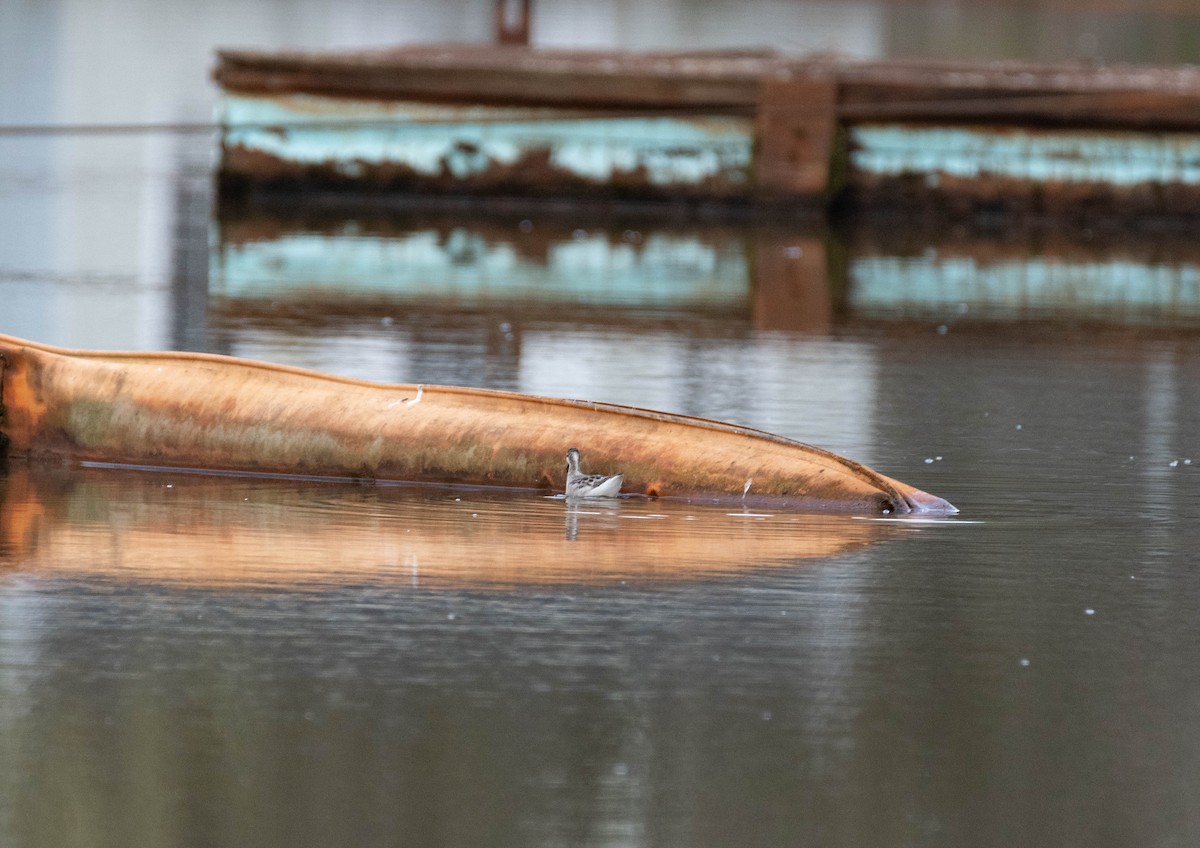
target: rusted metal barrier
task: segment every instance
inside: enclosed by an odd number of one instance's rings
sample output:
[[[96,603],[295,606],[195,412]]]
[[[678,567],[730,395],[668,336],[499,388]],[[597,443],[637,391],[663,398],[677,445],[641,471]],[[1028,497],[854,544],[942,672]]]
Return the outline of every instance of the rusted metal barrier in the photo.
[[[80,461],[281,474],[554,489],[563,488],[566,447],[581,447],[593,472],[624,473],[627,493],[812,509],[834,509],[863,513],[956,512],[949,503],[833,453],[757,430],[719,422],[628,407],[468,388],[377,384],[216,355],[184,353],[121,353],[63,350],[0,335],[0,352],[5,364],[0,382],[1,432],[9,439],[9,457],[55,456]]]
[[[791,58],[768,52],[643,53],[428,44],[386,51],[335,54],[222,51],[214,75],[222,90],[222,196],[229,200],[260,189],[324,189],[379,198],[392,193],[655,201],[818,210],[837,200],[845,210],[903,209],[960,218],[1000,214],[1059,217],[1200,216],[1200,70],[1183,68],[908,61],[860,62],[827,57]]]

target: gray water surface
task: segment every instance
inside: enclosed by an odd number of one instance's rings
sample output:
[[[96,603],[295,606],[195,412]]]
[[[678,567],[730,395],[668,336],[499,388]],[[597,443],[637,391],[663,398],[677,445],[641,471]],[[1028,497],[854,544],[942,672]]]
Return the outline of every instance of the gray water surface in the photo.
[[[228,479],[97,469],[7,472],[0,544],[0,831],[12,845],[316,844],[937,844],[1189,845],[1200,832],[1194,801],[1200,766],[1197,492],[1200,456],[1188,425],[1196,405],[1196,343],[1185,336],[1140,338],[1006,331],[851,332],[818,337],[759,331],[735,316],[702,335],[686,322],[575,327],[568,318],[532,322],[516,369],[485,347],[466,363],[452,333],[386,328],[371,316],[292,334],[289,321],[221,324],[211,331],[236,351],[269,347],[274,360],[321,363],[343,373],[423,367],[551,391],[586,382],[588,394],[741,421],[832,446],[957,503],[962,515],[932,524],[778,514],[755,517],[686,504],[634,501],[572,516],[563,502],[532,493]],[[387,350],[399,332],[408,358],[364,357],[343,340]]]
[[[757,228],[534,209],[474,215],[413,210],[364,216],[210,215],[211,138],[152,134],[0,137],[0,332],[76,347],[210,350],[377,380],[464,384],[632,404],[743,423],[830,448],[956,503],[961,515],[934,523],[772,513],[638,499],[577,511],[544,494],[10,465],[0,481],[0,842],[21,848],[190,845],[487,845],[1180,846],[1200,843],[1200,570],[1200,448],[1192,428],[1200,405],[1200,259],[1186,237],[1109,233],[825,232],[783,221]],[[84,98],[69,120],[95,119]]]

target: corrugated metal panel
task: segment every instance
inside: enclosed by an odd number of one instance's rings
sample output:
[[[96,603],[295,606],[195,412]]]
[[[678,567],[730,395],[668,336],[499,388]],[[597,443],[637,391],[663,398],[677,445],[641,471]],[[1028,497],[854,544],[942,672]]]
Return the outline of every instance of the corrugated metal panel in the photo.
[[[934,186],[940,176],[974,179],[996,177],[1040,183],[1065,182],[1088,182],[1127,186],[1139,183],[1200,183],[1200,134],[1086,130],[1071,131],[1005,127],[922,126],[895,124],[877,124],[852,127],[850,163],[858,171],[876,175],[927,175]]]
[[[706,194],[741,193],[749,182],[753,143],[753,119],[736,117],[608,116],[544,108],[396,103],[297,94],[271,97],[227,95],[222,106],[224,169],[255,179],[312,176],[417,186],[476,187],[519,185],[532,188],[569,184],[639,188],[653,190],[703,188]]]

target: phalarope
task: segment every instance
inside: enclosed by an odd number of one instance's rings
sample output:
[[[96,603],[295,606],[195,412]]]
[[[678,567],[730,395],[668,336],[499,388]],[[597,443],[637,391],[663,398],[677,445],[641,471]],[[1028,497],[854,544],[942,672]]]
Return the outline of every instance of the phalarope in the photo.
[[[565,495],[568,499],[588,497],[612,497],[618,495],[623,479],[623,474],[608,475],[596,474],[585,474],[580,471],[580,455],[578,449],[573,447],[568,449],[566,456],[568,470],[565,489]]]

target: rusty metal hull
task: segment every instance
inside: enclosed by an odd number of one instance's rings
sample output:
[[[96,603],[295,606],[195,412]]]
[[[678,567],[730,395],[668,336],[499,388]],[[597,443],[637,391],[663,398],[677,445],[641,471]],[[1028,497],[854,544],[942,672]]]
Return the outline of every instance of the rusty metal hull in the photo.
[[[718,422],[627,407],[457,387],[375,384],[292,368],[206,354],[89,352],[58,349],[0,335],[2,432],[12,456],[60,456],[72,460],[263,473],[557,489],[563,486],[566,447],[580,446],[593,472],[625,473],[625,492],[663,497],[705,498],[784,507],[838,509],[863,513],[955,512],[951,504],[833,453],[760,431]]]

